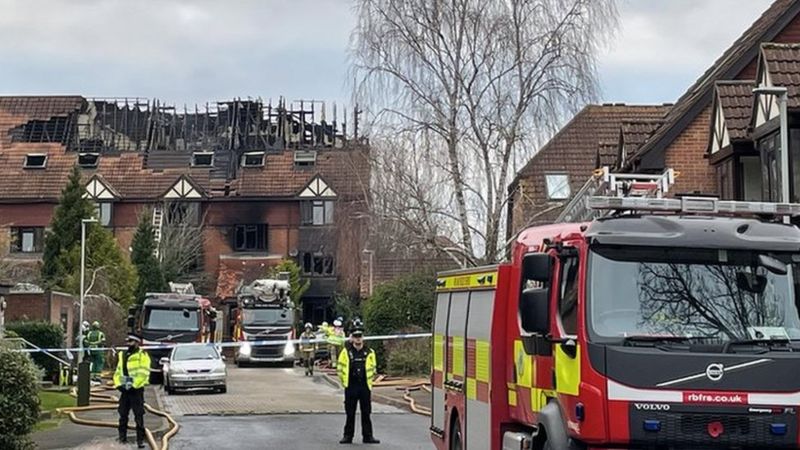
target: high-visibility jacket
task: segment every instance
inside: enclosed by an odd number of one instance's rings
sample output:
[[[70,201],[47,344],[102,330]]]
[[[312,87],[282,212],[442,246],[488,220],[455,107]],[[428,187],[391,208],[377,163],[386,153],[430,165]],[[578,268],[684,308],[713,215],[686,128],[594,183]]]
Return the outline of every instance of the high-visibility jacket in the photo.
[[[94,329],[89,331],[86,337],[86,343],[89,348],[95,347],[100,347],[105,341],[105,336],[103,332],[99,330]]]
[[[338,376],[341,383],[344,388],[349,387],[350,367],[350,351],[352,348],[349,344],[339,354],[337,365]],[[377,372],[377,360],[374,350],[367,348],[367,356],[365,364],[367,386],[371,391],[373,384],[373,380]]]
[[[128,375],[132,378],[132,386],[136,389],[142,388],[149,384],[149,380],[151,360],[147,353],[140,349],[125,358],[127,350],[119,353],[117,366],[113,378],[115,388],[121,387],[124,383],[123,359],[127,360]]]
[[[345,336],[343,328],[332,328],[330,334],[328,334],[326,339],[329,345],[333,345],[342,346],[345,342]]]

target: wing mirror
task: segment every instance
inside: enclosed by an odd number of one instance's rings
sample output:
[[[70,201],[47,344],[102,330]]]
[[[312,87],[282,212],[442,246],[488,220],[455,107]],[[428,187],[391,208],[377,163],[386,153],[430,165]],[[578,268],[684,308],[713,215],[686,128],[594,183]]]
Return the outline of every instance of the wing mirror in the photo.
[[[169,358],[167,357],[162,357],[159,361],[160,365],[167,365],[169,362]]]
[[[543,253],[530,253],[524,256],[522,263],[523,278],[526,280],[544,283],[548,282],[550,277],[552,266],[552,258],[549,254]]]
[[[519,310],[521,326],[526,333],[533,334],[545,335],[549,333],[549,290],[544,288],[530,288],[523,291],[519,303]]]

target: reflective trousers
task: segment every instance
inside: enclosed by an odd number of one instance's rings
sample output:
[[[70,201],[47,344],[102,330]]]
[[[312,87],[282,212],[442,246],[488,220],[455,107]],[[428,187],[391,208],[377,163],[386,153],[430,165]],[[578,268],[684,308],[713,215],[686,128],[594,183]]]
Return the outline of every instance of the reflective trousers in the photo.
[[[143,442],[145,438],[144,417],[144,388],[136,389],[122,390],[120,396],[118,408],[119,418],[118,430],[120,440],[127,440],[128,419],[130,410],[133,410],[136,428],[136,434],[137,442]]]
[[[365,439],[373,437],[373,433],[372,424],[370,416],[371,412],[371,393],[368,387],[363,384],[356,384],[345,389],[345,401],[346,423],[344,429],[344,437],[351,438],[354,436],[355,428],[355,420],[356,408],[360,406],[361,418],[361,427],[362,435]]]

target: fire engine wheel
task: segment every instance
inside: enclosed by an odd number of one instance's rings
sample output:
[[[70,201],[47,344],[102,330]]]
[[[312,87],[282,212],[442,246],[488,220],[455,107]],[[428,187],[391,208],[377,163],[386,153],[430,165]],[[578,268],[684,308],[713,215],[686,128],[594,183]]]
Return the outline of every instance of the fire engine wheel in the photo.
[[[454,422],[452,429],[451,427],[452,436],[450,440],[450,446],[449,450],[463,450],[463,437],[462,432],[460,427],[460,423],[457,418]]]
[[[541,450],[583,450],[583,447],[578,444],[573,440],[569,439],[567,443],[567,447],[563,448],[558,448],[553,445],[550,441],[545,441],[544,445]]]

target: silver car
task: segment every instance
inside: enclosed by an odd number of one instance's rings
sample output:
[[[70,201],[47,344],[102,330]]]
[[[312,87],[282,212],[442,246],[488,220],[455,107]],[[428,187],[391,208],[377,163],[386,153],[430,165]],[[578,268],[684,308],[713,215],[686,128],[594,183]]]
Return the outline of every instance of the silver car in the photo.
[[[172,394],[179,389],[211,389],[223,393],[227,391],[227,371],[224,358],[213,344],[191,344],[177,346],[172,350],[169,358],[163,357],[160,361],[163,367],[164,379],[164,388],[167,394]]]

